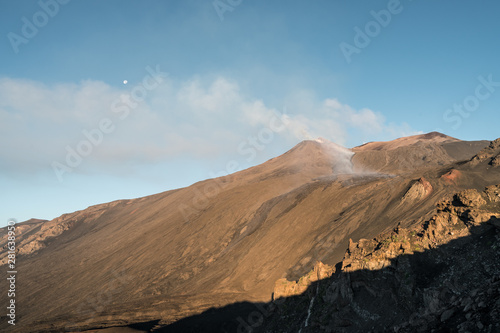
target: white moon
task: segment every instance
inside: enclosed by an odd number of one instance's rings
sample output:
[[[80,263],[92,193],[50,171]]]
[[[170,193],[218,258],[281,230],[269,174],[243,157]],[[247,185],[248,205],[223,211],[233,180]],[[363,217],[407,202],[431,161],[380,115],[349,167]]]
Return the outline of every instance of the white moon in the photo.
[[[126,85],[128,82],[127,80],[124,80],[123,83],[124,84]]]

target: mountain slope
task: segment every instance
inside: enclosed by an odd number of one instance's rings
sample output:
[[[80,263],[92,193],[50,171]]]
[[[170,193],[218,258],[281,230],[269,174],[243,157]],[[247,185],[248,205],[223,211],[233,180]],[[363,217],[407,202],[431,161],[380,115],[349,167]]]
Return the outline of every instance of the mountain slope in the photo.
[[[398,223],[407,226],[424,221],[431,216],[435,204],[445,196],[464,188],[480,188],[500,182],[500,170],[483,161],[477,164],[463,163],[463,157],[470,158],[487,146],[489,142],[466,142],[444,138],[440,135],[425,135],[400,142],[377,146],[372,149],[367,145],[349,150],[324,140],[302,142],[285,154],[252,168],[231,175],[197,183],[189,187],[132,200],[122,200],[95,206],[46,222],[28,238],[20,239],[20,244],[28,249],[19,259],[18,271],[23,272],[18,282],[23,307],[19,309],[20,323],[32,331],[112,327],[157,320],[161,326],[211,308],[239,301],[270,301],[275,281],[281,278],[295,279],[309,271],[317,260],[333,265],[341,260],[349,239],[369,238],[392,228]]]
[[[424,168],[437,167],[460,161],[468,160],[472,157],[480,150],[486,147],[490,143],[487,141],[478,141],[466,142],[436,132],[397,139],[389,142],[372,142],[352,149],[357,154],[353,157],[355,163],[369,168],[374,171],[390,173],[397,173],[410,172],[418,168]]]

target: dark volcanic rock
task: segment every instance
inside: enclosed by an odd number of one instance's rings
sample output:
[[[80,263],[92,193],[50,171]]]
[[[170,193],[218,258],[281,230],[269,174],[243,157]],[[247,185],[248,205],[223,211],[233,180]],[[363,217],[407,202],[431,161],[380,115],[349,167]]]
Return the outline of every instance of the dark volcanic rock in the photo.
[[[350,244],[343,261],[337,267],[337,271],[329,278],[319,281],[302,295],[284,300],[275,313],[258,331],[263,332],[357,332],[499,332],[498,318],[500,310],[500,230],[491,225],[500,218],[500,202],[489,199],[500,186],[496,185],[481,193],[475,190],[467,190],[457,193],[453,199],[443,201],[438,204],[436,214],[425,223],[409,228],[398,227],[371,240],[362,239],[358,242]],[[305,317],[309,323],[305,327]],[[350,325],[344,325],[347,319]]]

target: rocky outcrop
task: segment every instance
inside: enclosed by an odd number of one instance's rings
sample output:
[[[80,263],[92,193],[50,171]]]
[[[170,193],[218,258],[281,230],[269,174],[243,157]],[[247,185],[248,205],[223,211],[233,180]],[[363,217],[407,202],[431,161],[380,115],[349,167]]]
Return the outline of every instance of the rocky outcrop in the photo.
[[[472,159],[470,164],[475,165],[482,163],[480,162],[489,161],[488,164],[495,166],[500,166],[500,137],[490,143],[490,145],[482,150],[476,155]]]
[[[362,239],[357,242],[350,241],[348,248],[338,270],[329,278],[314,283],[308,290],[318,290],[313,308],[306,309],[306,300],[312,297],[311,293],[305,293],[279,305],[274,316],[264,325],[262,332],[283,332],[287,331],[318,332],[439,332],[443,331],[464,332],[500,332],[500,325],[497,319],[500,314],[500,241],[500,185],[487,187],[483,193],[473,189],[460,192],[438,204],[434,215],[428,221],[409,228],[398,227],[373,239]],[[308,312],[308,328],[303,325],[304,312]]]
[[[417,201],[421,200],[425,198],[432,193],[433,189],[432,184],[422,177],[411,185],[411,186],[402,198],[401,201],[403,203],[407,203],[410,201]]]
[[[454,205],[450,205],[450,201],[443,201],[440,206],[450,207],[454,207],[458,204],[459,207],[479,208],[480,207],[487,203],[483,198],[481,193],[474,189],[468,189],[456,194],[454,197]]]
[[[301,294],[306,291],[309,286],[314,282],[327,278],[331,276],[335,270],[333,267],[326,265],[321,262],[316,262],[313,269],[309,273],[302,277],[297,281],[289,281],[285,278],[280,279],[276,281],[273,294],[273,299],[277,299],[281,297],[287,297]]]

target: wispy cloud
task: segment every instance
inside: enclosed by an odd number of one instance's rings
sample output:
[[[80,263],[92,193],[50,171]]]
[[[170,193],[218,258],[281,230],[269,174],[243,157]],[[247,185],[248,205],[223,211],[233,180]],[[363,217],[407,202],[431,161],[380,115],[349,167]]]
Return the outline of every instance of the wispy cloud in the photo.
[[[183,156],[204,159],[223,156],[228,152],[233,152],[238,144],[267,124],[277,111],[257,98],[249,97],[248,92],[243,92],[236,81],[222,77],[210,80],[198,77],[189,80],[181,81],[166,77],[165,82],[149,93],[145,100],[132,110],[129,116],[121,122],[111,108],[114,101],[127,92],[124,88],[113,87],[103,82],[89,80],[74,84],[62,84],[48,85],[35,81],[7,78],[0,78],[0,168],[2,172],[31,173],[50,169],[52,161],[64,161],[67,146],[74,146],[85,137],[82,132],[96,127],[103,118],[115,120],[116,129],[104,137],[102,142],[76,171],[85,173],[85,168],[103,166],[117,170],[131,164],[148,164]],[[287,129],[279,134],[285,142],[291,145],[303,139],[311,139],[321,136],[341,144],[346,144],[354,133],[366,133],[371,137],[397,136],[415,133],[407,124],[387,124],[383,114],[366,108],[357,110],[333,98],[320,100],[312,94],[304,92],[285,102],[286,107]]]

